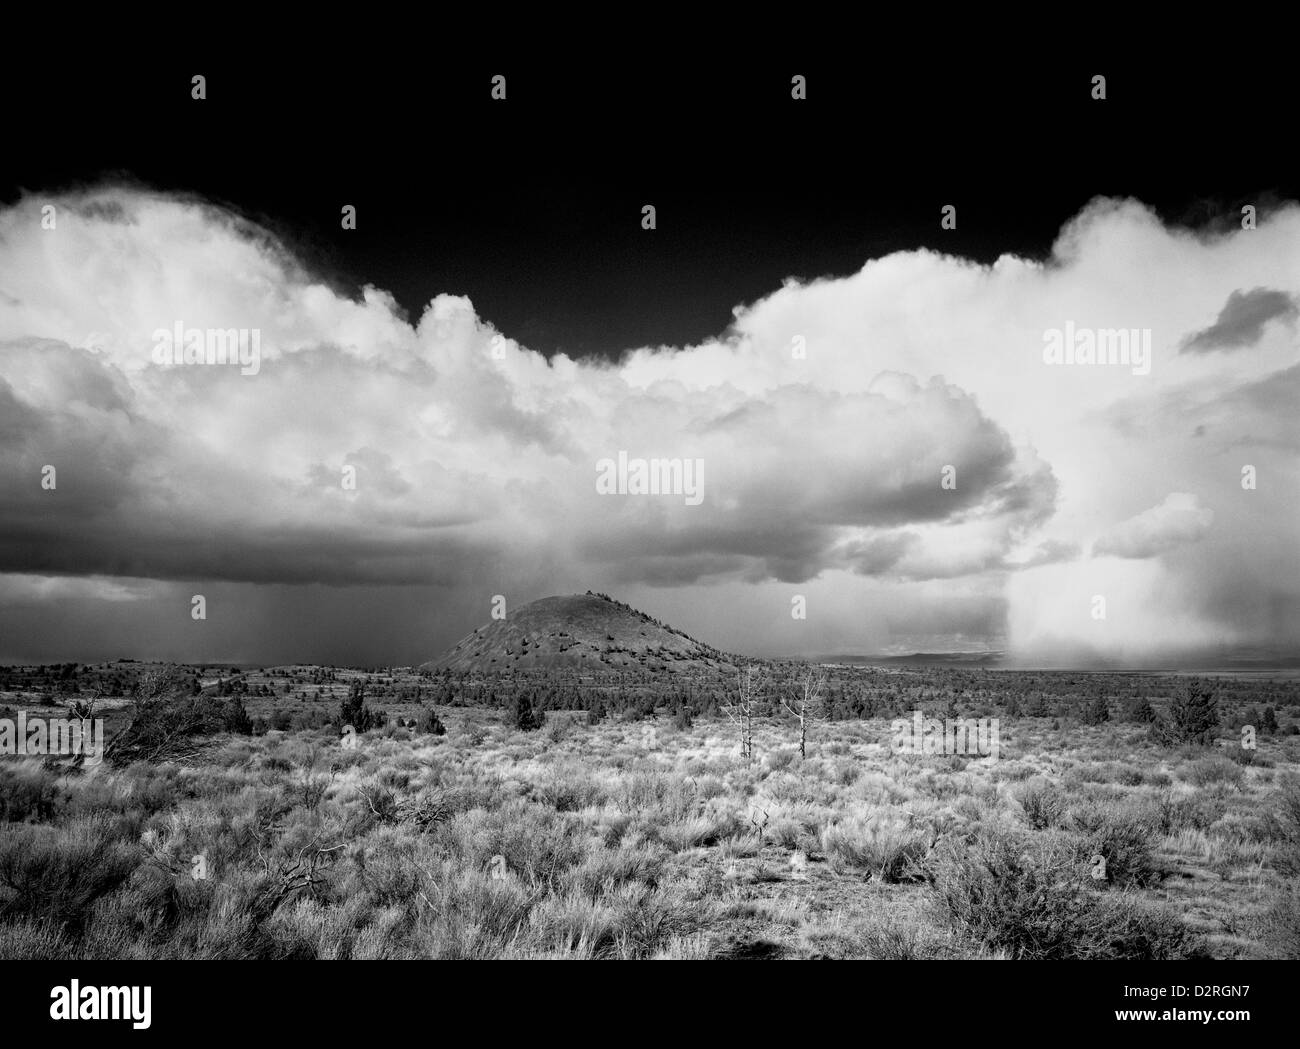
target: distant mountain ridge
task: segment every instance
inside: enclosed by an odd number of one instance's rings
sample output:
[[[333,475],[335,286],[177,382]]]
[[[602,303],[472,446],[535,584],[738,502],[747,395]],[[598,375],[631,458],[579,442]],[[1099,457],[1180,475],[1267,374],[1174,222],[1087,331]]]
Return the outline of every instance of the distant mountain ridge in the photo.
[[[506,612],[505,618],[492,620],[472,632],[441,657],[421,665],[422,670],[480,671],[543,668],[575,668],[595,671],[630,668],[654,670],[728,669],[734,665],[734,658],[609,596],[588,591],[585,595],[549,596]]]
[[[928,653],[920,652],[903,655],[859,655],[855,654],[821,655],[807,657],[808,662],[823,664],[890,666],[912,665],[921,666],[951,666],[996,667],[1006,660],[1005,652],[989,652],[964,652]]]

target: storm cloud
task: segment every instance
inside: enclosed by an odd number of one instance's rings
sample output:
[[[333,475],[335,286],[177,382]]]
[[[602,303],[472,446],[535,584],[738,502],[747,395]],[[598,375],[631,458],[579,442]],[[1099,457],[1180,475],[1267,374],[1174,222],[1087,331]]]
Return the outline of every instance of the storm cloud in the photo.
[[[1294,384],[1294,334],[1281,320],[1296,290],[1264,291],[1299,268],[1300,210],[1279,208],[1243,252],[1232,234],[1211,240],[1166,227],[1137,202],[1097,201],[1065,227],[1048,263],[1005,257],[990,267],[923,250],[886,256],[845,277],[790,283],[736,310],[731,328],[699,346],[630,348],[617,363],[538,354],[499,331],[464,298],[437,288],[414,324],[379,287],[348,297],[325,285],[269,233],[204,202],[109,186],[57,199],[58,229],[40,228],[41,199],[25,198],[0,216],[0,659],[69,658],[135,641],[135,654],[203,658],[410,662],[427,658],[485,619],[494,593],[515,604],[548,594],[604,589],[721,646],[758,653],[995,646],[1040,648],[1088,629],[1086,609],[1052,587],[1060,572],[1113,576],[1103,562],[1131,563],[1139,635],[1165,612],[1160,593],[1214,594],[1224,609],[1247,601],[1217,568],[1213,588],[1197,586],[1198,564],[1176,560],[1176,546],[1201,539],[1248,578],[1266,577],[1284,604],[1300,593],[1296,566],[1280,554],[1295,539],[1293,425],[1277,384]],[[1051,367],[1042,360],[1042,333],[1065,324],[1153,329],[1152,370]],[[620,456],[702,461],[705,497],[600,494],[597,463]],[[261,361],[254,375],[226,364],[158,364],[154,333],[174,327],[259,331]],[[1253,345],[1248,364],[1180,350],[1177,338],[1223,296],[1215,345]],[[1277,642],[1288,620],[1236,616],[1250,640]],[[1225,632],[1222,616],[1198,597],[1191,610],[1201,639]],[[207,593],[213,630],[196,642],[187,600]],[[1238,483],[1242,463],[1253,463],[1269,483],[1247,492]],[[808,619],[789,617],[792,595],[808,597]]]

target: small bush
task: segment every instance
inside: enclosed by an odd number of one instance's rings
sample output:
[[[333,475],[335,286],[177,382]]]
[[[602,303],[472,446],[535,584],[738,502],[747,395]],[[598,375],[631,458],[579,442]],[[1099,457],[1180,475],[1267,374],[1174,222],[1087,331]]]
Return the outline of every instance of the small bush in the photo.
[[[1058,827],[1066,809],[1066,796],[1059,788],[1040,780],[1033,780],[1022,785],[1013,795],[1021,807],[1027,823],[1033,830],[1043,830]]]
[[[1165,793],[1157,803],[1155,825],[1162,834],[1173,834],[1185,829],[1205,831],[1224,815],[1226,808],[1222,801],[1214,798],[1192,797],[1175,799],[1171,793]]]
[[[105,820],[80,819],[62,828],[31,826],[9,827],[0,842],[0,897],[8,898],[0,909],[6,917],[14,915],[47,920],[75,935],[83,929],[95,901],[121,887],[142,860],[137,851],[113,837],[111,825]]]
[[[911,830],[900,824],[879,818],[866,821],[853,820],[827,826],[821,833],[821,846],[833,868],[864,870],[878,880],[888,883],[922,880],[920,865],[928,850],[929,840],[924,833]]]
[[[1242,786],[1245,774],[1243,768],[1232,761],[1220,757],[1199,759],[1182,766],[1174,773],[1181,779],[1198,787],[1204,787],[1219,784],[1238,789]]]
[[[1108,704],[1105,698],[1101,696],[1096,696],[1086,702],[1080,712],[1080,719],[1083,724],[1093,726],[1102,724],[1109,721],[1110,717]]]
[[[1084,835],[1080,850],[1080,858],[1087,861],[1090,870],[1101,870],[1105,877],[1093,879],[1098,886],[1149,886],[1161,880],[1163,873],[1156,865],[1151,850],[1152,828],[1137,818],[1105,808],[1074,810],[1070,816],[1071,828]],[[1095,862],[1098,858],[1105,862],[1100,865]]]
[[[1068,842],[1054,836],[1031,839],[1024,835],[991,830],[966,841],[947,843],[935,865],[934,900],[941,917],[959,932],[985,948],[1025,959],[1162,959],[1195,956],[1200,950],[1195,940],[1178,919],[1163,912],[1148,911],[1127,898],[1106,901],[1083,885],[1074,860],[1074,850]]]
[[[1273,905],[1263,917],[1264,942],[1270,957],[1279,959],[1300,960],[1300,884],[1292,882],[1280,892]]]
[[[1156,712],[1146,697],[1137,697],[1124,702],[1122,709],[1122,716],[1124,721],[1137,724],[1153,724],[1157,719]]]
[[[439,736],[445,735],[447,730],[444,724],[438,716],[434,707],[430,706],[422,710],[416,725],[418,731]]]
[[[55,777],[43,769],[29,770],[0,768],[0,822],[30,822],[46,823],[53,822],[57,813],[63,802],[62,794]]]
[[[772,771],[779,771],[788,767],[793,763],[797,751],[790,749],[770,751],[764,758],[764,764]]]

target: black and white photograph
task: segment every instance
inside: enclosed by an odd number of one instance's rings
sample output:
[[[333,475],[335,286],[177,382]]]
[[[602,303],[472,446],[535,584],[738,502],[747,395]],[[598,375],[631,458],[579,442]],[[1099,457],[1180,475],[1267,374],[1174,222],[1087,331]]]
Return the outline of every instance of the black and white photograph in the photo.
[[[21,1009],[47,1034],[174,1032],[190,961],[245,988],[309,979],[287,961],[696,961],[731,979],[729,962],[869,961],[877,988],[985,980],[1037,988],[1081,1031],[1245,1028],[1283,1007],[1250,978],[1300,956],[1300,187],[1292,151],[1295,87],[1266,61],[1220,76],[1101,48],[1057,61],[898,52],[881,40],[854,62],[802,48],[696,56],[501,51],[446,32],[418,62],[377,51],[364,63],[293,51],[273,62],[234,51],[102,54],[58,83],[8,68],[0,180],[0,971],[20,962],[36,988]],[[402,965],[311,968],[334,989],[436,979]],[[785,980],[746,969],[737,1023]],[[1132,970],[1058,962],[1158,962]]]

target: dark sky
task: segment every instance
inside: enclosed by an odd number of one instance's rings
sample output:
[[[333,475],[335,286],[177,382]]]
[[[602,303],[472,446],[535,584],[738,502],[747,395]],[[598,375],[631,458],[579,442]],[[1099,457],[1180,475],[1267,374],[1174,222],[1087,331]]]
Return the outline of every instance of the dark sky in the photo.
[[[440,291],[468,295],[480,316],[536,351],[615,355],[631,345],[693,344],[726,328],[733,307],[769,294],[784,278],[850,274],[872,257],[925,245],[986,262],[1007,251],[1042,258],[1064,222],[1097,194],[1137,196],[1168,220],[1203,222],[1273,193],[1294,197],[1295,166],[1271,113],[1286,95],[1283,77],[1266,63],[1213,75],[1127,56],[1001,62],[986,47],[955,61],[928,48],[920,54],[875,47],[867,61],[717,59],[676,63],[630,51],[618,59],[556,54],[550,62],[456,49],[419,64],[288,55],[270,63],[207,58],[124,61],[119,53],[92,55],[75,79],[41,85],[41,106],[18,106],[4,135],[9,147],[0,192],[9,204],[21,189],[51,189],[119,174],[152,187],[190,192],[231,205],[280,234],[343,290],[369,283],[392,291],[414,319]],[[199,69],[209,78],[206,102],[189,99],[189,77]],[[345,202],[360,209],[357,231],[341,231],[338,212]],[[640,208],[648,202],[658,210],[658,229],[650,236],[640,229]],[[958,230],[939,231],[939,207],[958,205]],[[507,75],[507,102],[489,99],[491,75]],[[1107,101],[1089,98],[1091,76],[1108,74]],[[790,99],[792,74],[808,76],[808,100]],[[11,98],[32,92],[20,71],[9,71]]]

